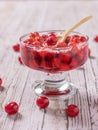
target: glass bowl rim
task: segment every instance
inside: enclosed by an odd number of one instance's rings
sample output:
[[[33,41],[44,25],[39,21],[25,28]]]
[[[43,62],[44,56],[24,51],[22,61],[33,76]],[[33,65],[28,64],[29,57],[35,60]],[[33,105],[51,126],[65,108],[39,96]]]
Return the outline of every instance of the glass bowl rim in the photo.
[[[35,46],[33,46],[28,44],[24,44],[26,47],[31,48],[46,48],[55,50],[59,50],[60,49],[61,50],[62,49],[66,50],[64,49],[69,49],[74,46],[70,45],[65,47],[55,47],[53,46],[49,47],[39,46],[41,47]],[[34,32],[43,33],[56,32],[62,32],[67,30],[45,30],[43,31],[32,31]],[[86,39],[86,44],[87,44],[87,42],[89,39],[90,38],[86,35],[82,33],[76,31],[72,31],[71,33],[76,34],[80,34],[81,36],[85,36],[87,40]],[[29,36],[30,33],[27,33],[23,35],[19,38],[20,44],[22,44],[22,39],[28,36]],[[80,42],[80,43],[76,45],[78,45],[82,43],[85,43],[85,42]]]

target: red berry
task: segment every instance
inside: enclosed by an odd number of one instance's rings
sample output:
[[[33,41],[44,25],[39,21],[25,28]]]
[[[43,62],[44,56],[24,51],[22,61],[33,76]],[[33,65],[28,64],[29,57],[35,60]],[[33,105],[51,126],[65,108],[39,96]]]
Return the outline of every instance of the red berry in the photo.
[[[80,42],[79,36],[77,35],[73,35],[71,39],[72,42],[70,42],[76,44]]]
[[[5,105],[5,112],[9,114],[9,115],[16,114],[18,111],[19,107],[17,103],[15,102],[11,102]]]
[[[67,36],[65,40],[65,43],[69,43],[71,39],[71,36]]]
[[[19,52],[20,50],[20,44],[16,44],[12,46],[12,47],[15,52]]]
[[[85,42],[87,40],[86,37],[82,36],[79,37],[81,38],[79,38],[81,42]]]
[[[44,96],[41,96],[37,98],[36,103],[39,108],[44,108],[48,107],[49,103],[49,102],[48,98]]]
[[[88,57],[92,56],[91,55],[91,51],[89,47],[88,49]]]
[[[33,44],[31,43],[35,40],[33,38],[31,39],[27,39],[23,41],[25,44]]]
[[[40,33],[36,32],[31,33],[33,32],[30,33],[30,38],[35,38],[35,37],[40,35],[38,34]]]
[[[98,42],[98,37],[97,35],[94,39],[95,42]]]
[[[40,35],[39,34],[38,32],[34,32],[35,37]]]
[[[2,84],[2,78],[0,78],[0,87]]]
[[[68,116],[73,117],[77,116],[79,113],[79,109],[76,105],[72,104],[68,106],[65,111]]]
[[[23,64],[21,57],[19,55],[18,60],[20,64]]]
[[[57,41],[57,38],[53,35],[52,35],[48,37],[46,41],[47,45],[52,46],[50,45],[55,45]]]
[[[42,38],[46,38],[45,39],[49,36],[45,34],[44,34],[43,33]]]
[[[66,64],[70,64],[72,60],[71,54],[69,53],[62,53],[61,51],[60,56],[61,63]]]
[[[64,42],[57,42],[57,47],[66,47],[68,45]]]
[[[52,36],[56,37],[56,36],[54,32],[50,32],[50,35],[48,36]]]
[[[40,46],[41,44],[41,42],[36,40],[36,41],[33,42],[33,45],[36,46]]]

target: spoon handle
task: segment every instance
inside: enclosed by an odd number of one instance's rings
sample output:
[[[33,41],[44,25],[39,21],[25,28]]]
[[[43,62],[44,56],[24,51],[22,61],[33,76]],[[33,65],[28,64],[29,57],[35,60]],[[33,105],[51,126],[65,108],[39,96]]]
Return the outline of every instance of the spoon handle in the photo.
[[[60,40],[62,42],[64,42],[67,36],[75,29],[79,26],[87,21],[92,18],[92,16],[88,16],[82,19],[78,22],[75,24],[73,26],[63,33],[63,35]]]

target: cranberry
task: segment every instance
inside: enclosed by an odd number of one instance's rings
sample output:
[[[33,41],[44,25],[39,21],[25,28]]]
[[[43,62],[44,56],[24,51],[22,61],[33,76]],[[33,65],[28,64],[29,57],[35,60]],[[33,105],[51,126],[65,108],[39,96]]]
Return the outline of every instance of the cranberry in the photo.
[[[36,103],[39,108],[44,108],[48,107],[49,103],[49,102],[48,98],[44,96],[41,96],[37,98]]]
[[[56,36],[54,32],[50,32],[50,35],[48,36],[52,36],[56,37]]]
[[[34,32],[34,33],[35,36],[39,36],[39,33],[38,32]]]
[[[91,51],[89,47],[88,49],[88,57],[92,56],[91,55]]]
[[[66,47],[68,45],[64,42],[57,42],[57,47]]]
[[[48,35],[44,34],[41,36],[45,41],[48,37]]]
[[[66,64],[70,64],[72,60],[71,54],[69,53],[62,53],[61,51],[60,56],[61,63]]]
[[[46,43],[50,46],[51,45],[55,45],[57,41],[57,38],[53,35],[52,35],[47,38]]]
[[[11,102],[5,105],[5,112],[9,114],[9,115],[16,114],[18,111],[19,107],[17,103],[15,102]]]
[[[73,35],[71,39],[72,43],[74,43],[75,44],[80,42],[79,36],[77,35]]]
[[[33,41],[33,39],[27,39],[23,41],[25,44],[31,44]]]
[[[79,65],[77,58],[78,57],[73,57],[71,62],[70,65],[71,69],[78,67]]]
[[[34,61],[40,66],[42,62],[42,60],[43,60],[41,55],[39,54],[40,53],[35,51],[34,54]]]
[[[32,33],[31,31],[30,36],[30,38],[36,38],[34,37],[39,36],[39,33],[37,32]]]
[[[36,46],[40,46],[41,44],[41,42],[36,40],[36,41],[33,42],[33,45]]]
[[[79,37],[81,38],[79,38],[81,42],[85,42],[87,40],[86,37],[82,36]]]
[[[98,34],[94,39],[95,42],[98,42]]]
[[[2,78],[0,78],[0,87],[2,84]]]
[[[79,109],[76,105],[72,104],[68,106],[65,111],[68,116],[73,117],[77,116],[79,113]]]
[[[70,42],[71,38],[71,36],[67,36],[65,40],[65,43],[69,44],[68,43]]]
[[[40,42],[41,38],[40,36],[36,36],[35,39],[34,43],[35,42],[37,42],[35,41]]]
[[[19,52],[20,50],[20,44],[16,44],[12,46],[12,47],[15,52]]]
[[[18,60],[20,64],[23,64],[21,57],[19,55]]]
[[[46,53],[44,58],[45,66],[46,68],[50,68],[54,66],[52,66],[53,64],[54,54],[50,53]]]
[[[34,38],[35,37],[34,33],[31,32],[29,36],[30,38]]]

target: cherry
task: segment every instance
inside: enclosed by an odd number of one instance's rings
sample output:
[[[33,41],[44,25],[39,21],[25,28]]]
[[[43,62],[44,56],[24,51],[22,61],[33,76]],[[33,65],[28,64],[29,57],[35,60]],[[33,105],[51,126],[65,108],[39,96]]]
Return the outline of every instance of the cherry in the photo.
[[[23,64],[22,60],[20,56],[18,56],[18,60],[20,64]]]
[[[65,111],[68,116],[73,117],[77,116],[79,113],[79,109],[76,105],[72,104],[68,106],[65,110]]]
[[[49,103],[49,99],[48,98],[44,96],[41,96],[37,98],[36,103],[39,108],[44,108],[48,107]]]
[[[13,45],[12,47],[15,52],[19,52],[20,50],[20,44],[16,43],[18,44]]]
[[[15,102],[11,102],[5,105],[5,112],[9,114],[9,115],[16,114],[18,111],[19,107],[17,103]]]
[[[94,39],[95,42],[98,42],[98,34]]]
[[[2,78],[0,78],[0,87],[2,84]]]

